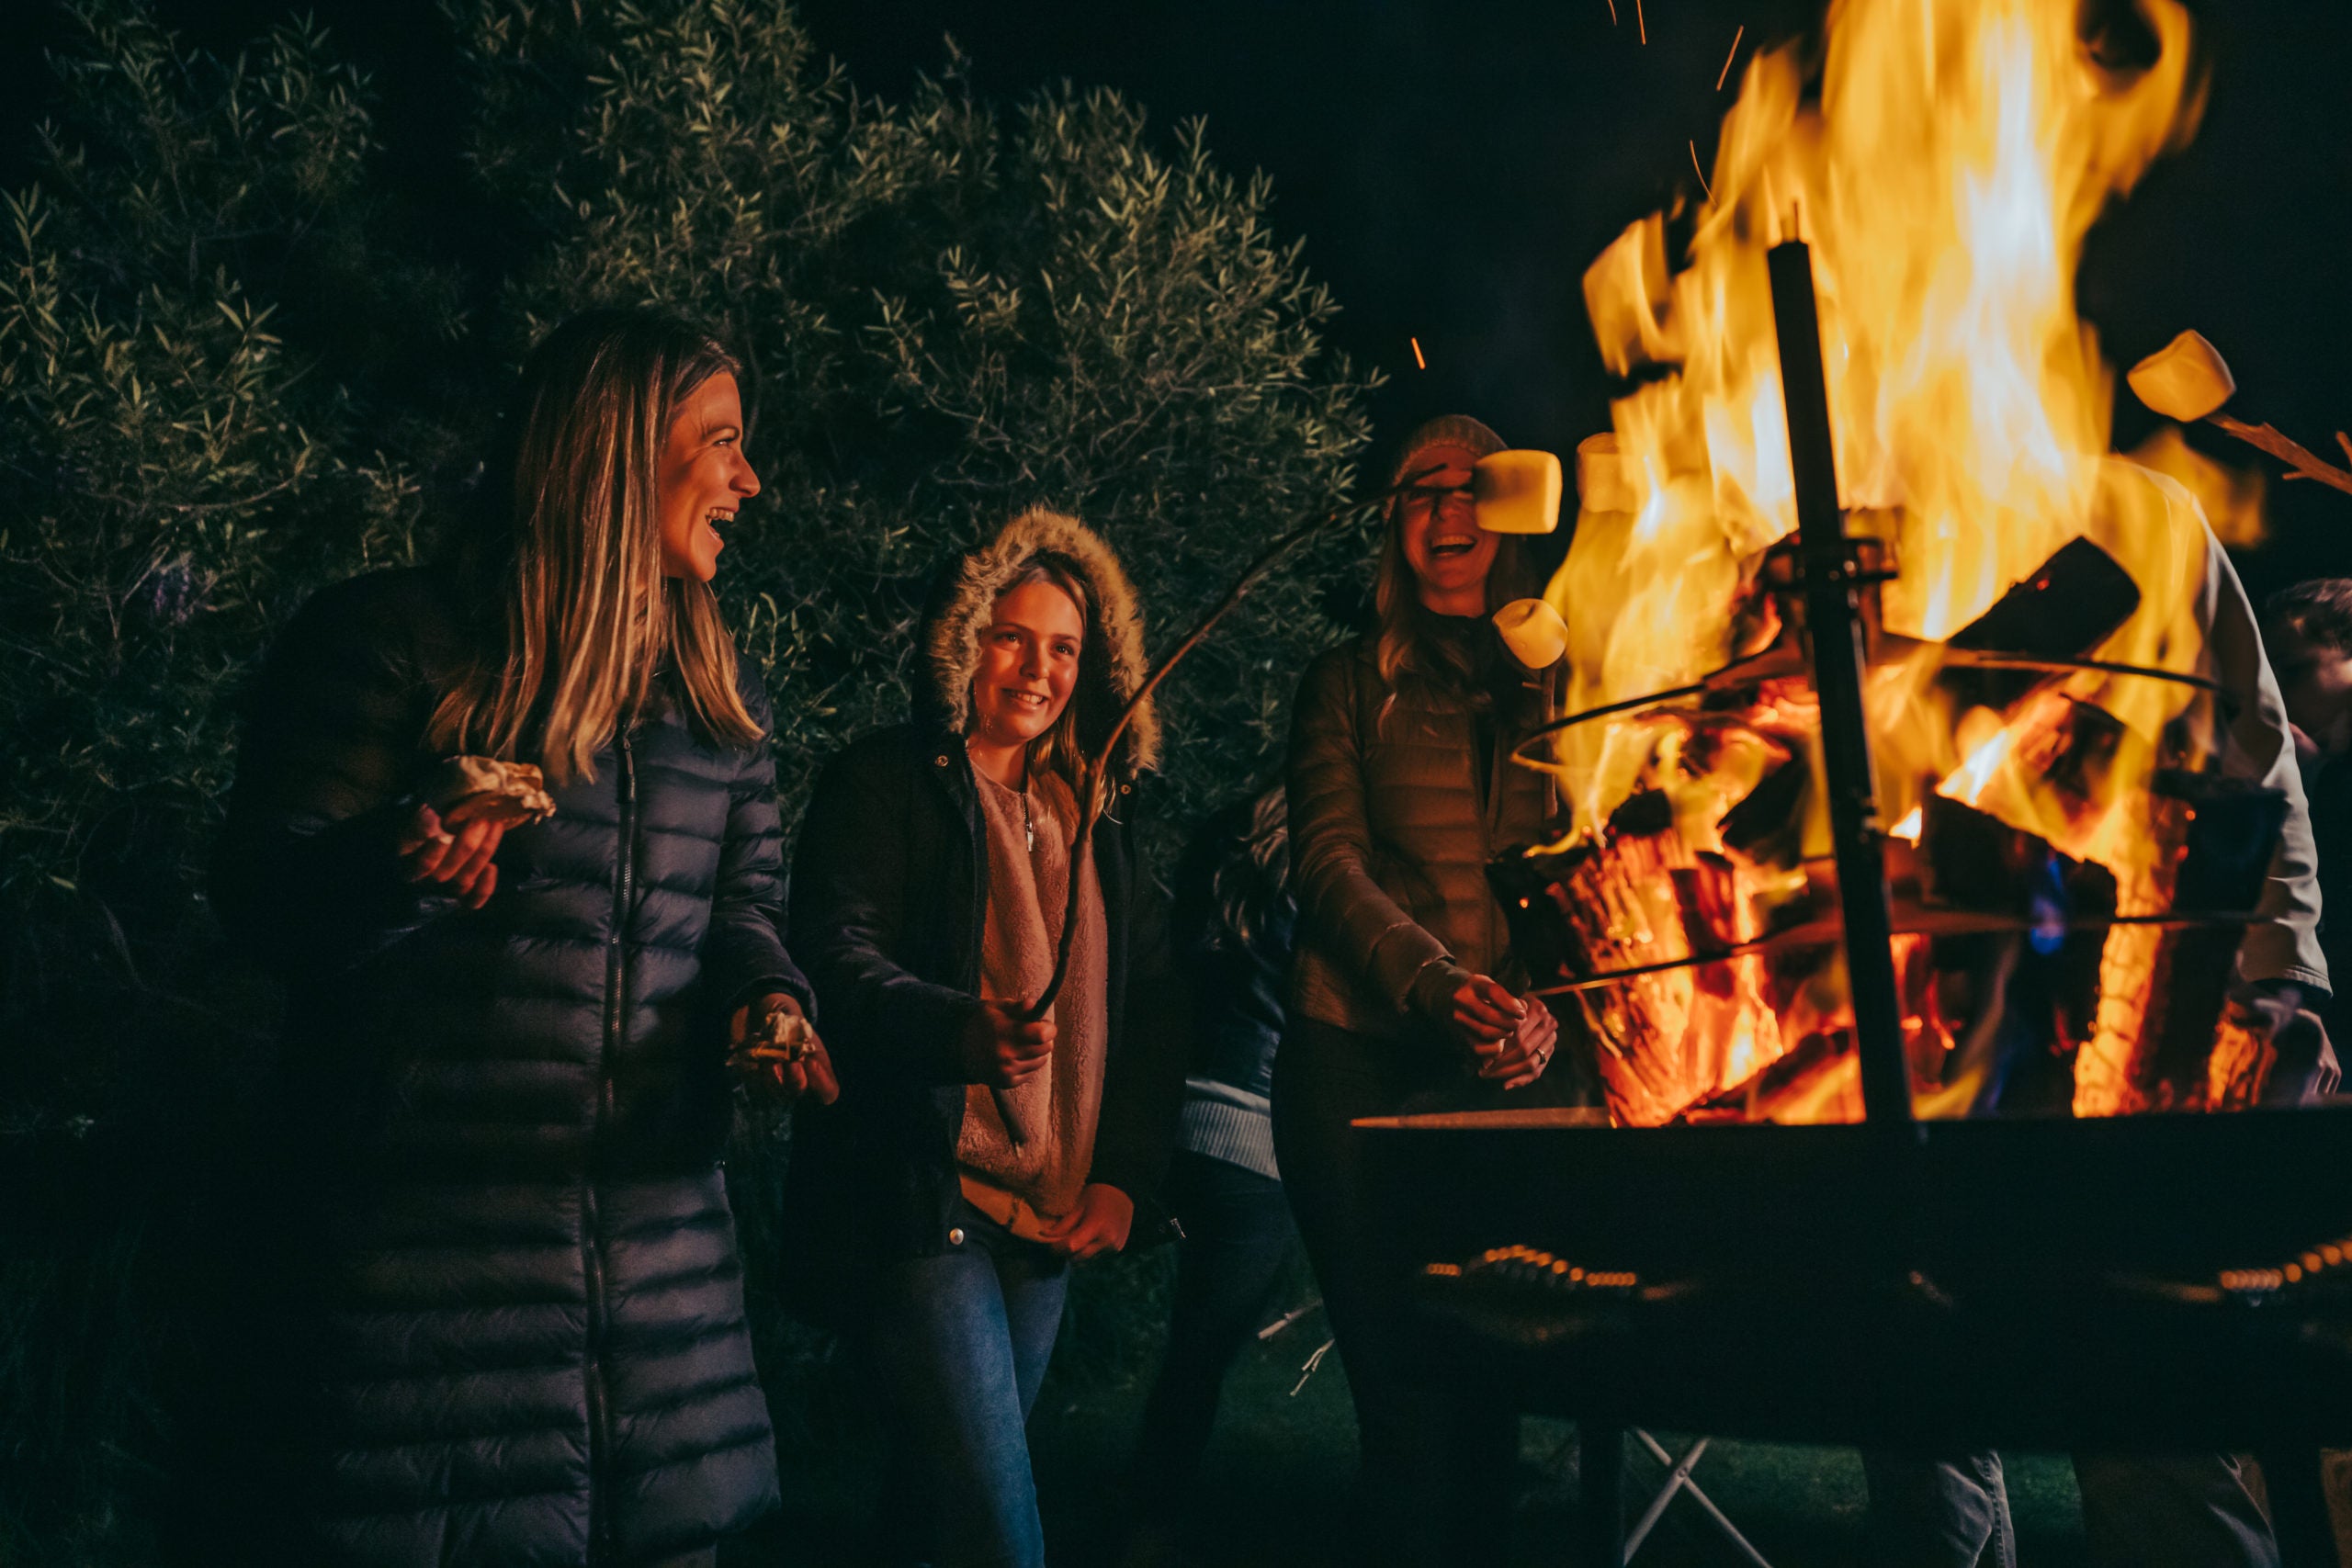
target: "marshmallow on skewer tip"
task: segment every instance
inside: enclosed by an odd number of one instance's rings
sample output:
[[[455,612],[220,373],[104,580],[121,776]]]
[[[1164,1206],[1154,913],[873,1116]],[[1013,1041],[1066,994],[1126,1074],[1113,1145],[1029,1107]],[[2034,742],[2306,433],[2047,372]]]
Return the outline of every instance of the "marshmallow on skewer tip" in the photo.
[[[1567,647],[1567,629],[1562,616],[1547,601],[1540,598],[1524,598],[1510,602],[1495,613],[1491,619],[1511,656],[1531,672],[1549,669],[1564,656]]]
[[[2141,361],[2128,373],[2127,381],[2134,394],[2154,412],[2185,423],[2201,421],[2218,412],[2236,391],[2234,378],[2217,349],[2196,331],[2183,332],[2163,349]]]
[[[1504,449],[1477,459],[1472,466],[1472,486],[1477,526],[1483,531],[1499,534],[1537,536],[1554,533],[1558,523],[1564,483],[1561,462],[1555,454],[1537,450]]]
[[[2183,332],[2161,351],[2141,361],[2126,376],[2131,389],[2151,411],[2182,423],[2205,422],[2280,460],[2291,469],[2288,479],[2309,479],[2352,494],[2352,468],[2338,468],[2321,459],[2269,424],[2253,424],[2221,412],[2237,389],[2233,374],[2214,346],[2193,330]],[[2337,441],[2352,459],[2352,437],[2338,432]]]

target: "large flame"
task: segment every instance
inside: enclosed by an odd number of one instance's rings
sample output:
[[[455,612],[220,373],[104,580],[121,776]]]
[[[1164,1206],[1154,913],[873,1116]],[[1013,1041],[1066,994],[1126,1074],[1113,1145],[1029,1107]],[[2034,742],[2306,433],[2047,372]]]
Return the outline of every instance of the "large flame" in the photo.
[[[2176,0],[2142,0],[2154,63],[2120,71],[2078,35],[2076,0],[1840,0],[1831,8],[1815,100],[1799,45],[1757,57],[1725,122],[1704,204],[1635,222],[1585,274],[1585,297],[1606,363],[1635,386],[1612,406],[1615,454],[1587,461],[1577,536],[1548,595],[1570,627],[1568,709],[1584,710],[1688,683],[1759,645],[1752,587],[1764,550],[1796,526],[1765,252],[1787,237],[1812,244],[1842,501],[1856,528],[1887,537],[1900,570],[1881,600],[1887,630],[1925,644],[1908,662],[1873,669],[1869,692],[1885,818],[1916,840],[1922,783],[2115,870],[2126,912],[2162,905],[2142,794],[2165,732],[2194,695],[2190,687],[2086,671],[2009,714],[1950,712],[1932,687],[1941,643],[2075,536],[2088,535],[2125,567],[2142,592],[2139,611],[2095,653],[2101,660],[2190,672],[2199,667],[2208,545],[2205,522],[2188,489],[2109,454],[2110,375],[2073,299],[2084,236],[2104,206],[2193,131],[2202,105],[2190,68],[2189,18]],[[1688,794],[1689,753],[1660,739],[1673,726],[1634,718],[1578,726],[1561,736],[1555,762],[1586,838],[1637,789]],[[2120,736],[2092,799],[2052,789],[2036,769],[2077,704],[2114,719]],[[2104,1010],[2086,1066],[2118,1055],[2137,1017],[2121,1000]],[[2117,931],[2105,958],[2114,998],[2150,933]],[[1734,1022],[1743,1061],[1777,1034],[1769,1020]],[[2078,1092],[2078,1110],[2117,1105]],[[1702,984],[1664,975],[1656,987]]]

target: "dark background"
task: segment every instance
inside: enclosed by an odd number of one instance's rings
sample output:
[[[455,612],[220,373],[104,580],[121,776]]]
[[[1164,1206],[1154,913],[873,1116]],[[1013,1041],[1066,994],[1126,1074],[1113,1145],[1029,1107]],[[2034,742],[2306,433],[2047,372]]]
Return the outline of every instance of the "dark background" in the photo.
[[[1578,283],[1585,265],[1622,228],[1693,182],[1689,141],[1711,163],[1715,130],[1749,55],[1818,21],[1819,0],[1620,0],[1617,24],[1599,0],[799,0],[811,32],[864,91],[895,96],[951,62],[949,35],[982,96],[1012,99],[1053,80],[1114,87],[1149,108],[1163,129],[1201,115],[1221,162],[1273,177],[1276,220],[1344,307],[1333,342],[1392,377],[1376,403],[1384,437],[1439,411],[1477,412],[1514,443],[1564,449],[1606,424],[1608,385],[1584,320]],[[2162,162],[2092,235],[2078,296],[2119,368],[2194,325],[2223,349],[2243,388],[2236,409],[2333,456],[2332,432],[2352,424],[2352,6],[2340,0],[2208,0],[2192,7],[2213,85],[2202,130],[2186,152]],[[499,214],[481,209],[458,163],[458,123],[441,110],[453,46],[432,0],[314,0],[306,7],[374,77],[387,155],[457,253],[499,244]],[[2352,499],[2301,483],[2273,486],[2274,544],[2244,565],[2256,593],[2298,576],[2352,572]],[[22,182],[34,124],[51,91],[40,50],[60,27],[52,6],[7,0],[0,18],[0,179]],[[194,41],[230,51],[294,8],[287,0],[158,0],[158,14]],[[2125,393],[2116,409],[2117,446],[2133,446],[2153,420]],[[2197,442],[2233,462],[2252,461],[2248,450],[2199,434]],[[1738,63],[1720,94],[1714,84],[1741,27]],[[1417,335],[1430,364],[1418,370],[1408,342]]]

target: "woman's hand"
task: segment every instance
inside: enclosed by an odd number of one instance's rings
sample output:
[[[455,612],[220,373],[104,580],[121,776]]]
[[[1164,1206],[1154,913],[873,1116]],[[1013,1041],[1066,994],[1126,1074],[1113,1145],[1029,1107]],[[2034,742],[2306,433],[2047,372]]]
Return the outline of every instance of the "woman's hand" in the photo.
[[[1491,1047],[1510,1038],[1524,1021],[1530,1010],[1527,1004],[1492,978],[1479,974],[1467,979],[1450,998],[1450,1010],[1442,1020],[1468,1049],[1483,1055]]]
[[[1134,1219],[1134,1201],[1118,1187],[1091,1182],[1083,1188],[1077,1208],[1069,1215],[1040,1232],[1040,1240],[1054,1251],[1074,1262],[1083,1262],[1101,1254],[1123,1249],[1128,1239]]]
[[[966,1081],[1010,1089],[1044,1067],[1049,1060],[1057,1032],[1051,1021],[1023,1021],[1019,1004],[983,999],[968,1019],[958,1048]]]
[[[1557,1022],[1548,1007],[1538,1001],[1523,1002],[1524,1012],[1509,1036],[1490,1043],[1471,1047],[1480,1058],[1479,1077],[1502,1079],[1505,1091],[1521,1089],[1536,1081],[1546,1069],[1557,1045]]]
[[[759,1099],[787,1103],[812,1092],[822,1105],[836,1102],[841,1090],[826,1050],[811,1025],[796,1048],[800,1055],[791,1059],[766,1050],[746,1051],[741,1048],[753,1032],[752,1021],[778,1013],[796,1020],[806,1018],[797,1000],[785,993],[770,993],[736,1010],[730,1021],[730,1043],[738,1048],[729,1055],[729,1064],[751,1094]]]
[[[492,802],[460,801],[445,818],[429,806],[420,804],[403,829],[396,846],[407,881],[440,883],[469,909],[482,908],[496,889],[497,871],[493,857],[503,839],[504,823],[481,815]]]

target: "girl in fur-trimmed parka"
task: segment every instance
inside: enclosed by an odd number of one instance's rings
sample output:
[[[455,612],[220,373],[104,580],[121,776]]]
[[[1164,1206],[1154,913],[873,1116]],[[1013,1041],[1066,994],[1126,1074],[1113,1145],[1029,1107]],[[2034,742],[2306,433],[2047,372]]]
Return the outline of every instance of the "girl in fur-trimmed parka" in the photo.
[[[834,1092],[807,1025],[812,997],[780,940],[782,842],[763,686],[738,657],[708,585],[737,511],[760,487],[745,457],[734,361],[705,333],[650,310],[597,310],[558,326],[526,363],[509,439],[458,558],[435,568],[373,573],[321,592],[284,630],[254,694],[213,887],[232,930],[289,981],[285,1115],[286,1289],[268,1306],[291,1405],[277,1433],[286,1461],[223,1560],[399,1568],[689,1568],[778,1501],[769,1416],[754,1371],[731,1213],[718,1162],[730,1120],[729,1032],[772,1024],[784,1045],[743,1073],[750,1088]],[[444,792],[453,757],[510,787]]]
[[[914,720],[860,739],[824,769],[797,840],[788,930],[823,1009],[844,1092],[838,1106],[805,1107],[796,1124],[791,1217],[805,1229],[794,1260],[804,1288],[865,1353],[896,1454],[886,1520],[896,1553],[937,1564],[1038,1565],[1045,1552],[1023,1428],[1055,1341],[1070,1265],[1122,1247],[1138,1234],[1171,1145],[1183,1075],[1185,1009],[1167,947],[1160,897],[1136,856],[1132,826],[1138,775],[1156,755],[1159,728],[1148,706],[1121,739],[1105,812],[1088,842],[1075,843],[1081,754],[1098,749],[1147,672],[1136,593],[1109,547],[1074,519],[1037,510],[1020,515],[952,572],[923,628],[922,684]],[[1069,978],[1043,1021],[1023,1021],[1053,971],[1072,877],[1080,880]]]

